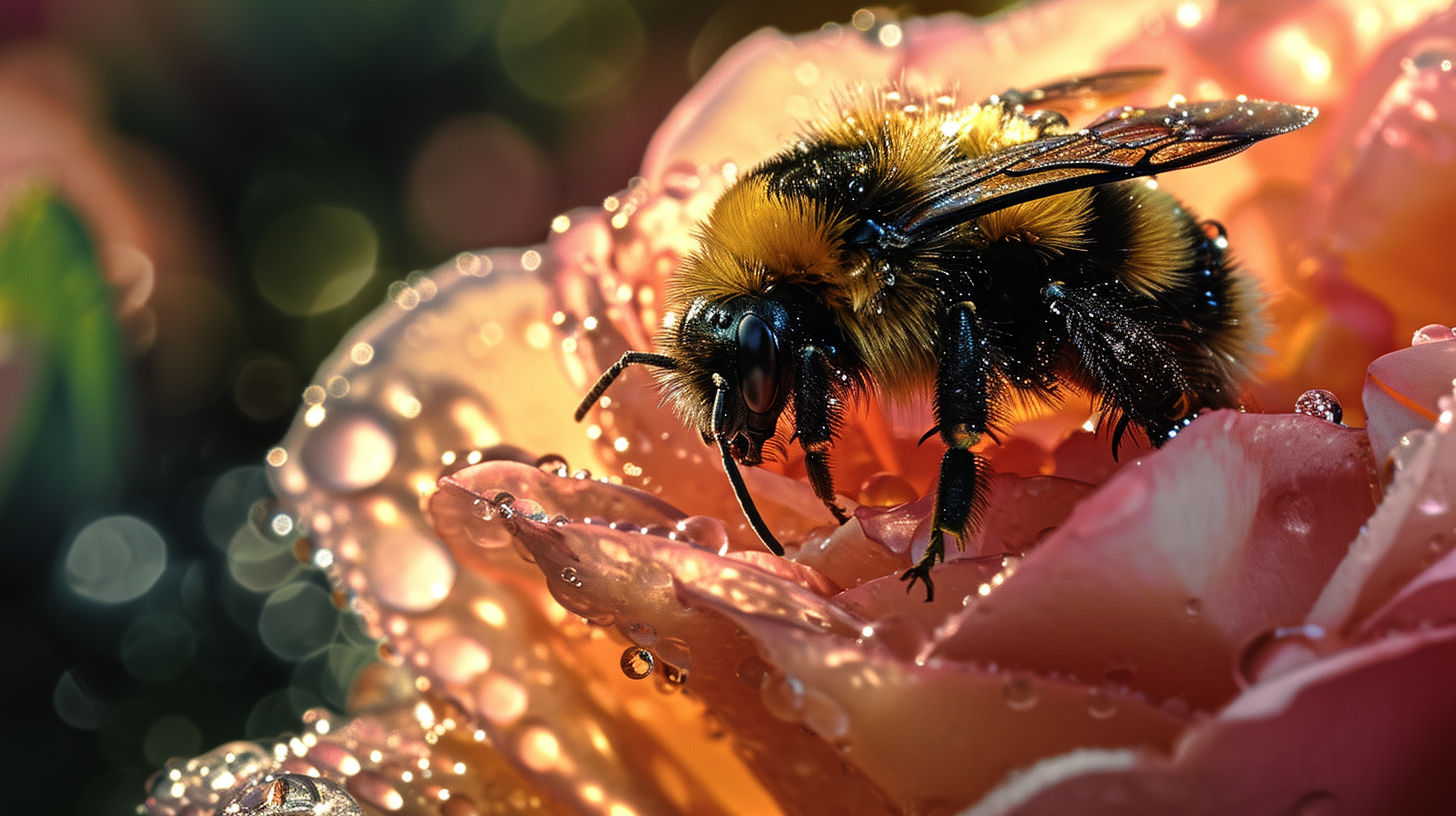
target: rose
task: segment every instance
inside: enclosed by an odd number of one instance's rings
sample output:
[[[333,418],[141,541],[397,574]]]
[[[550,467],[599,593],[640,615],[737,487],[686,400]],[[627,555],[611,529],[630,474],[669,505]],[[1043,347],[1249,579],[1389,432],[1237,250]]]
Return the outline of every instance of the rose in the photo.
[[[1221,214],[1243,259],[1271,291],[1277,354],[1259,396],[1277,408],[1311,385],[1333,389],[1355,416],[1355,384],[1365,362],[1443,307],[1382,269],[1439,279],[1439,242],[1390,243],[1420,207],[1443,212],[1442,153],[1450,70],[1433,38],[1452,22],[1310,4],[1296,9],[1152,4],[1113,15],[1093,3],[1042,5],[986,25],[949,17],[788,38],[761,33],[730,53],[668,120],[649,150],[642,182],[598,211],[571,213],[544,248],[474,255],[393,289],[393,302],[353,333],[320,372],[311,405],[271,460],[280,494],[312,533],[339,583],[427,700],[401,698],[344,726],[313,727],[281,768],[341,778],[362,802],[386,809],[501,799],[490,791],[518,789],[581,812],[862,812],[975,808],[977,812],[1382,812],[1440,803],[1440,763],[1452,753],[1451,526],[1450,384],[1454,343],[1435,341],[1383,358],[1370,372],[1368,434],[1309,416],[1210,414],[1162,449],[1117,469],[1070,412],[1021,424],[999,449],[992,510],[971,548],[937,571],[937,603],[906,596],[896,576],[925,543],[926,501],[876,508],[929,490],[935,460],[872,408],[856,419],[835,450],[840,478],[864,503],[849,526],[827,529],[823,508],[800,481],[757,468],[744,474],[773,529],[803,546],[791,560],[761,553],[708,449],[664,412],[641,374],[629,373],[595,422],[579,428],[568,417],[586,382],[626,347],[647,348],[664,278],[690,243],[689,229],[725,181],[725,158],[746,166],[778,147],[790,122],[855,73],[959,86],[966,96],[1122,63],[1168,65],[1166,90],[1262,96],[1324,105],[1319,124],[1221,163],[1161,180],[1206,212]],[[412,707],[424,738],[390,749],[377,724]],[[557,475],[564,463],[588,466],[617,484]],[[359,707],[389,687],[375,674],[359,686]],[[425,755],[431,781],[399,769]]]

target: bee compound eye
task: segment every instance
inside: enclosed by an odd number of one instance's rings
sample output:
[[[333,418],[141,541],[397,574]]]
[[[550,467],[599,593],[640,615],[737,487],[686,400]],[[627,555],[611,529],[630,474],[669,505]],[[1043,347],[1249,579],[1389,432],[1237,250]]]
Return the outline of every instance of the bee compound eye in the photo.
[[[737,329],[739,384],[744,401],[750,411],[757,413],[766,413],[771,409],[777,395],[779,380],[776,337],[765,321],[753,314],[747,314],[739,321]]]

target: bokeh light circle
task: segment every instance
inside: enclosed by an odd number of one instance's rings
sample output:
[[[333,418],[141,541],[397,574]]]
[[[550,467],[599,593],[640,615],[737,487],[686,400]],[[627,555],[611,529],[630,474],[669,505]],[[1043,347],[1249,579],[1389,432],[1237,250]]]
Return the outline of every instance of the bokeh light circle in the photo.
[[[130,515],[116,515],[100,518],[85,526],[73,539],[66,558],[64,573],[67,585],[80,596],[103,603],[120,603],[132,600],[146,593],[162,575],[166,565],[166,545],[160,533],[149,523]]]
[[[287,315],[304,316],[322,313],[340,307],[356,296],[375,273],[378,253],[378,238],[374,227],[364,215],[354,209],[330,205],[310,205],[293,209],[279,216],[266,230],[255,248],[253,276],[258,289],[271,304]]]
[[[314,584],[296,582],[285,586],[273,592],[265,603],[259,617],[259,631],[265,646],[283,659],[300,660],[326,647],[331,643],[338,624],[338,612],[327,592]]]
[[[633,7],[624,0],[513,0],[504,8],[497,29],[497,46],[507,74],[524,92],[552,104],[585,103],[621,91],[636,71],[644,50],[645,38],[642,25]]]

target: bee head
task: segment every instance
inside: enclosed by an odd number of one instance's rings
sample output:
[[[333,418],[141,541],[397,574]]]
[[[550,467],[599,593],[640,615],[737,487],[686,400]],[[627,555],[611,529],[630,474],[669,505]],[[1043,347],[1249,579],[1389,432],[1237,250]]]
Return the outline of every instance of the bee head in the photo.
[[[746,466],[760,463],[763,445],[775,435],[778,420],[791,391],[789,357],[789,315],[784,306],[764,298],[741,296],[721,304],[701,298],[694,301],[678,324],[668,330],[659,345],[679,364],[661,374],[665,390],[685,421],[696,427],[710,443],[718,433],[728,439],[735,459]]]

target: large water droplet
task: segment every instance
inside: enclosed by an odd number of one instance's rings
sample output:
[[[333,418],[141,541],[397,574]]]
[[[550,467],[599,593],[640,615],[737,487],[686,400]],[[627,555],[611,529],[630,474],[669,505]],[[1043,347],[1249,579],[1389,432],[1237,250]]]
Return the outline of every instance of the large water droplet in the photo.
[[[1456,335],[1451,327],[1438,324],[1429,324],[1415,331],[1412,338],[1412,345],[1414,346],[1456,339]]]
[[[707,516],[690,516],[679,521],[676,525],[677,539],[683,540],[696,547],[718,553],[728,545],[728,539],[726,528],[721,520]]]
[[[813,688],[804,691],[802,718],[804,724],[823,738],[830,740],[839,740],[848,734],[850,723],[848,712],[833,698]]]
[[[620,664],[623,672],[629,679],[640,680],[651,675],[655,667],[655,656],[646,649],[634,646],[626,649],[621,655]]]
[[[1110,718],[1117,712],[1117,699],[1111,690],[1104,686],[1094,688],[1089,691],[1088,704],[1088,711],[1093,718],[1105,720]]]
[[[1009,707],[1015,711],[1026,711],[1035,706],[1039,698],[1039,691],[1035,679],[1024,675],[1015,675],[1007,679],[1003,687],[1003,694]]]
[[[1277,675],[1312,662],[1319,657],[1325,632],[1322,627],[1312,624],[1278,627],[1265,631],[1251,640],[1241,651],[1236,670],[1236,680],[1244,689],[1267,677]]]
[[[443,601],[453,587],[457,576],[456,565],[442,544],[432,537],[404,529],[393,528],[378,530],[367,550],[368,558],[365,568],[372,590],[381,601],[396,609],[413,612],[429,611]]]
[[[804,707],[805,688],[802,682],[794,677],[775,672],[769,675],[761,688],[761,696],[766,709],[777,718],[791,722],[798,722]]]
[[[656,642],[656,651],[663,661],[686,670],[691,668],[692,658],[689,646],[683,639],[672,637],[665,637]]]
[[[302,462],[310,477],[323,486],[336,492],[354,492],[372,487],[385,478],[394,466],[397,456],[397,444],[389,430],[371,414],[334,411],[305,438],[301,451]]]
[[[655,630],[651,625],[643,623],[634,623],[629,626],[626,634],[633,643],[639,646],[646,647],[651,646],[657,641],[657,634]]]
[[[1294,409],[1296,413],[1317,417],[1331,423],[1338,424],[1342,423],[1343,413],[1342,406],[1338,399],[1332,392],[1322,389],[1311,389],[1304,392],[1296,401]]]
[[[752,688],[761,689],[767,677],[771,670],[771,666],[757,655],[753,655],[743,660],[735,671],[735,676],[742,682]]]

